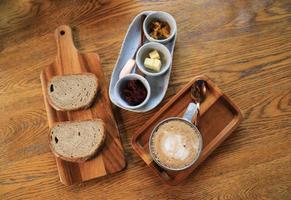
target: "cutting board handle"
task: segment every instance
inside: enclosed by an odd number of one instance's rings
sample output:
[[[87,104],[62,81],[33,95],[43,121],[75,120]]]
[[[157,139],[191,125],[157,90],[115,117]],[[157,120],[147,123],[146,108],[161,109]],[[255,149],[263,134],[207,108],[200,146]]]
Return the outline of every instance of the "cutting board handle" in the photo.
[[[66,60],[72,63],[74,60],[78,61],[76,56],[77,56],[78,51],[75,46],[73,41],[72,32],[72,28],[67,25],[60,25],[55,31],[55,37],[57,45],[57,61],[61,61]]]

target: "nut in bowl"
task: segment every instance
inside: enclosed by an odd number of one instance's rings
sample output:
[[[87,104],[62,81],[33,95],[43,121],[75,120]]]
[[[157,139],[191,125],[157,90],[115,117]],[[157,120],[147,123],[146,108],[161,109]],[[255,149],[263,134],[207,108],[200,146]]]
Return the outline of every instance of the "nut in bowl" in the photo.
[[[147,39],[150,41],[155,42],[166,43],[170,41],[174,36],[176,34],[177,28],[176,22],[172,15],[168,13],[160,11],[156,11],[148,15],[145,20],[143,24],[143,30]]]
[[[139,69],[145,74],[149,76],[158,76],[163,74],[168,70],[170,66],[172,61],[172,57],[167,47],[162,44],[154,42],[149,42],[144,45],[138,50],[136,58],[136,63]]]

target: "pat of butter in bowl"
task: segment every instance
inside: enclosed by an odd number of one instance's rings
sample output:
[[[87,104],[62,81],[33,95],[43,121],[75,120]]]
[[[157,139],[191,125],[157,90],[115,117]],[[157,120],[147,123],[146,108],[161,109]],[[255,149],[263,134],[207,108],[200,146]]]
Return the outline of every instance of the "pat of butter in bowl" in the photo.
[[[147,68],[152,70],[158,72],[161,70],[162,62],[161,64],[160,56],[157,50],[154,50],[149,53],[149,57],[145,58],[144,62],[144,66]]]
[[[157,50],[154,50],[150,52],[149,55],[151,59],[160,59],[160,56]]]

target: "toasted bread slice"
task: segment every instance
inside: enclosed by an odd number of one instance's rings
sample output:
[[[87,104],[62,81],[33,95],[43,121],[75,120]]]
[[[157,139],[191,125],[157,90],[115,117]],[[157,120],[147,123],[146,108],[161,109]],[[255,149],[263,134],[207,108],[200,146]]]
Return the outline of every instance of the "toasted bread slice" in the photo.
[[[95,96],[96,96],[98,89],[98,79],[94,74],[90,73],[85,73],[83,74],[70,75],[58,76],[54,76],[49,82],[47,87],[48,97],[49,102],[53,108],[59,111],[70,111],[74,110],[83,109],[90,107],[93,102]]]
[[[51,128],[50,133],[49,141],[50,147],[53,153],[58,157],[64,160],[75,162],[81,162],[85,161],[94,156],[96,152],[100,150],[105,140],[106,136],[103,120],[99,119],[94,120],[90,120],[73,122],[62,122],[55,125]]]

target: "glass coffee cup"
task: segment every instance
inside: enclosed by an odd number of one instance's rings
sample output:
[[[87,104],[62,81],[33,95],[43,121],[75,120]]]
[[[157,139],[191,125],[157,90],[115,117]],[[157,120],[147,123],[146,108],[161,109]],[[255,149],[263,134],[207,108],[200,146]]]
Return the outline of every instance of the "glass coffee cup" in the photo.
[[[198,106],[194,103],[190,103],[187,108],[183,116],[184,117],[171,117],[164,120],[158,123],[153,130],[150,137],[149,142],[149,148],[150,154],[155,163],[164,169],[172,171],[179,171],[184,170],[190,167],[197,161],[200,156],[202,150],[203,142],[201,134],[197,127],[192,123],[192,119],[197,117],[198,111]]]

